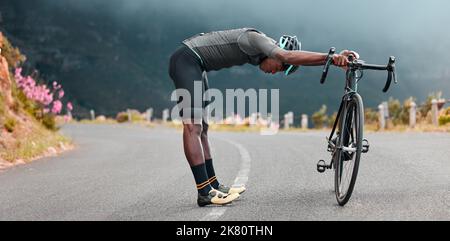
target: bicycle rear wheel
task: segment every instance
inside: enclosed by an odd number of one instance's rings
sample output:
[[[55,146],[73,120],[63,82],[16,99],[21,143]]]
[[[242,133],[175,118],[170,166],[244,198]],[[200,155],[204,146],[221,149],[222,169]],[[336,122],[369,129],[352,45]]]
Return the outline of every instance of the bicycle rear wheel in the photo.
[[[362,148],[364,117],[364,112],[362,99],[359,94],[356,93],[351,96],[351,100],[347,102],[347,104],[342,114],[340,124],[340,132],[337,144],[339,148],[336,151],[334,163],[335,163],[335,192],[337,201],[340,206],[344,206],[351,197],[357,177]]]

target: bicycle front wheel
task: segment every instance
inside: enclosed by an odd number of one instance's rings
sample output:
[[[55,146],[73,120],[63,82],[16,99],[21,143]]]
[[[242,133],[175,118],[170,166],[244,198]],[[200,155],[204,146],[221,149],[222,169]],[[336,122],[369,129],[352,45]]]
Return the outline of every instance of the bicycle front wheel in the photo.
[[[335,158],[335,192],[337,201],[340,206],[344,206],[351,197],[357,177],[362,148],[364,117],[364,112],[362,99],[359,94],[355,93],[351,97],[350,101],[347,102],[344,110],[341,116],[338,144],[338,149]]]

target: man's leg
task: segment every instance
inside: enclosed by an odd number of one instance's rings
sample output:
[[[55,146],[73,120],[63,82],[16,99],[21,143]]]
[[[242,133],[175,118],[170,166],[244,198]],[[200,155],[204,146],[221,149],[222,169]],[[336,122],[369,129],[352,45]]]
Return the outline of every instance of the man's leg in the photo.
[[[242,186],[238,187],[228,187],[220,184],[216,177],[215,172],[213,165],[212,155],[211,155],[209,142],[208,137],[208,124],[204,122],[203,123],[203,127],[201,135],[201,139],[204,156],[205,160],[205,164],[209,180],[210,183],[213,188],[225,193],[235,193],[239,194],[243,193],[246,189],[246,188]]]
[[[204,155],[201,138],[202,128],[202,124],[184,124],[183,129],[183,140],[184,152],[193,173],[194,177],[196,181],[198,193],[202,195],[207,195],[212,188],[209,182],[204,160],[205,160]]]
[[[191,167],[192,166],[199,165],[204,163],[204,156],[202,144],[200,137],[202,132],[202,124],[183,124],[183,138],[184,152],[187,159]]]
[[[201,134],[201,139],[204,156],[205,160],[205,164],[210,183],[213,188],[218,190],[224,193],[232,193],[239,194],[245,191],[245,187],[230,188],[220,184],[216,176],[213,164],[212,155],[211,156],[210,146],[208,138],[208,133],[209,125],[204,121],[202,122],[203,128]],[[208,77],[207,79],[206,71],[202,75],[204,91],[207,91],[209,88]],[[204,101],[204,108],[208,107],[209,101]],[[203,119],[208,118],[206,115]]]
[[[194,81],[202,78],[203,71],[197,60],[189,54],[190,49],[182,45],[170,58],[169,74],[174,82],[176,89],[183,89],[188,91],[191,95],[191,106],[181,106],[180,116],[183,118],[183,142],[184,152],[193,174],[197,187],[198,193],[203,196],[207,195],[212,188],[209,183],[204,161],[204,157],[200,137],[202,130],[201,122],[197,123],[189,117],[194,117],[191,112],[195,109],[194,93]],[[183,97],[179,95],[179,103],[181,103]],[[185,113],[187,116],[183,117]]]
[[[210,149],[210,144],[208,138],[208,131],[209,125],[204,121],[207,116],[204,116],[202,123],[203,127],[201,134],[201,139],[205,161],[206,168],[209,179],[208,179],[211,185],[214,189],[218,189],[219,187],[219,183],[215,174],[215,170],[214,170],[212,157]],[[209,88],[208,76],[207,76],[206,72],[203,72],[202,75],[203,87],[203,91],[206,92]],[[210,102],[208,101],[204,101],[203,104],[204,110],[208,106]],[[204,96],[207,97],[209,96]]]
[[[218,189],[220,184],[219,183],[215,174],[215,171],[213,165],[212,154],[211,156],[210,146],[208,138],[208,127],[209,127],[207,123],[203,122],[203,128],[201,134],[201,142],[202,144],[205,161],[206,168],[210,184],[214,189]]]
[[[183,145],[186,158],[191,168],[196,184],[198,192],[197,202],[199,206],[203,206],[211,204],[217,204],[222,205],[230,203],[240,195],[226,194],[212,189],[209,180],[204,160],[205,160],[201,138],[202,129],[201,114],[199,119],[197,119],[195,113],[202,110],[202,106],[196,106],[195,95],[195,81],[202,79],[203,71],[196,56],[194,56],[186,46],[181,46],[170,58],[169,74],[174,82],[176,88],[187,90],[191,95],[190,106],[181,106],[180,117],[183,117]],[[183,96],[179,96],[179,103],[181,103]],[[200,120],[198,123],[196,120]]]

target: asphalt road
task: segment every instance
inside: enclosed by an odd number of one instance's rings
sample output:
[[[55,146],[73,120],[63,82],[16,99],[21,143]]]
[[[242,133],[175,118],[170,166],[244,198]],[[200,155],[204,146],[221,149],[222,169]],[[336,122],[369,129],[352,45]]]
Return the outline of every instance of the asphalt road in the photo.
[[[333,191],[333,172],[318,174],[315,166],[318,159],[330,157],[325,148],[325,132],[286,132],[271,136],[262,136],[257,133],[235,133],[213,132],[211,136],[217,175],[224,182],[231,185],[237,176],[244,177],[248,189],[239,200],[226,207],[214,207],[198,208],[196,204],[196,192],[193,179],[182,151],[181,133],[177,130],[113,125],[68,125],[62,130],[75,141],[77,148],[58,157],[47,158],[0,172],[0,220],[231,220],[450,220],[450,135],[446,133],[366,133],[371,145],[371,151],[363,156],[355,191],[349,203],[344,207],[337,206]]]

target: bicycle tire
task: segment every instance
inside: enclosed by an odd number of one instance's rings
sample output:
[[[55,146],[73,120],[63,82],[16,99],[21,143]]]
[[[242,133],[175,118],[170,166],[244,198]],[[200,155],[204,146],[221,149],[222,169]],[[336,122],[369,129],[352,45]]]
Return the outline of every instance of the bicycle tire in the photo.
[[[350,154],[341,148],[338,150],[335,156],[335,188],[336,200],[340,206],[344,206],[349,200],[353,192],[357,177],[362,150],[362,146],[364,123],[364,112],[362,99],[360,95],[354,92],[350,98],[342,114],[340,124],[340,133],[338,141],[339,148],[344,146],[349,147],[355,146],[356,151]],[[345,179],[349,183],[345,184],[342,177],[345,171],[349,172],[351,168],[351,175],[349,173],[345,173]],[[348,168],[350,161],[354,164]],[[350,156],[353,160],[347,160]],[[349,176],[350,175],[350,180],[347,180]]]

